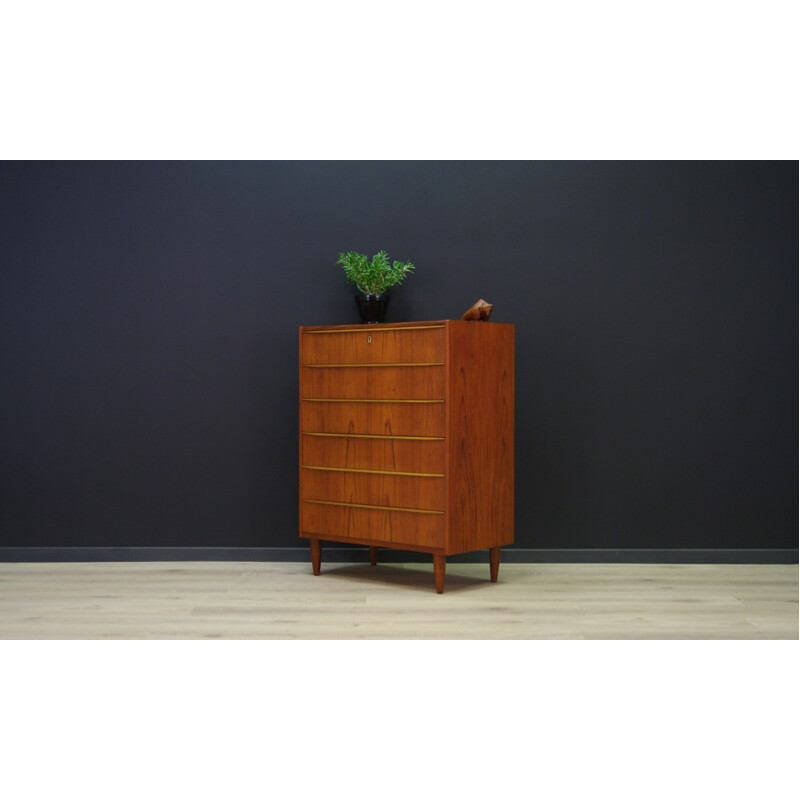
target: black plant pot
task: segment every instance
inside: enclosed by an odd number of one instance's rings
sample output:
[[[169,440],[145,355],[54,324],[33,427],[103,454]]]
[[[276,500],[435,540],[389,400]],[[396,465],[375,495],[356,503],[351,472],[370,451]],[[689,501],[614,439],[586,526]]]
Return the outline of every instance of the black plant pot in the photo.
[[[359,294],[355,295],[355,300],[359,311],[361,323],[373,324],[378,323],[382,323],[385,321],[386,311],[389,303],[390,297],[388,293],[365,295]]]

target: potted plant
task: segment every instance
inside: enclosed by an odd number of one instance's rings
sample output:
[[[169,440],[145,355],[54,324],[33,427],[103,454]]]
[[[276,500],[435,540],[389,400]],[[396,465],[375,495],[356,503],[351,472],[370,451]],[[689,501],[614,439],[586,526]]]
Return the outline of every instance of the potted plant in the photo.
[[[355,297],[362,323],[379,323],[384,321],[389,300],[388,289],[399,284],[414,271],[414,265],[410,262],[390,261],[386,251],[380,251],[369,260],[366,255],[354,252],[340,253],[337,264],[342,266],[348,280],[358,288],[359,292]]]

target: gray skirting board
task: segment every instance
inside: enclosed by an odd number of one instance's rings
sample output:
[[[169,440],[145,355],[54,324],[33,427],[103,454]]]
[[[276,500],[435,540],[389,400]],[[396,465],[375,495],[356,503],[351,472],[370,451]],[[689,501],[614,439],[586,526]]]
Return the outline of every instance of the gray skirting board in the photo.
[[[0,547],[0,562],[89,562],[172,561],[246,561],[305,562],[310,560],[309,547],[300,546],[279,548],[193,547]],[[502,561],[506,563],[669,563],[692,564],[798,564],[798,549],[528,549],[502,548]],[[359,563],[368,561],[368,549],[364,547],[327,546],[323,540],[323,563]],[[382,547],[379,551],[379,560],[389,563],[431,561],[431,555]],[[488,559],[488,550],[448,557],[450,563],[480,563]]]

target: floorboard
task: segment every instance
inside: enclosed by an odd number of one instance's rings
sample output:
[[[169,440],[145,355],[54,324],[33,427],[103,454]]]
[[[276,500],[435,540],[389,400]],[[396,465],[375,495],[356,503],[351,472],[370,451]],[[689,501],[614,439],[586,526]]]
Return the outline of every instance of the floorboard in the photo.
[[[244,562],[0,563],[0,639],[703,639],[798,639],[798,565],[578,564],[501,564],[498,583],[491,584],[487,564],[448,564],[444,595],[434,593],[432,566],[425,564],[323,564],[321,576],[312,576],[310,563]]]

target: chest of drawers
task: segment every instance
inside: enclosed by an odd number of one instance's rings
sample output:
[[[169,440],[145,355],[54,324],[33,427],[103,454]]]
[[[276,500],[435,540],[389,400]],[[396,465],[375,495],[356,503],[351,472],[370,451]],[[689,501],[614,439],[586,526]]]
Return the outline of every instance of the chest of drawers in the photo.
[[[432,553],[436,592],[443,592],[446,556],[488,548],[491,580],[497,580],[501,547],[514,542],[514,326],[508,323],[443,321],[347,326],[300,327],[299,537],[310,539],[313,574],[320,574],[322,540],[369,545],[372,565],[376,563],[379,546]]]

